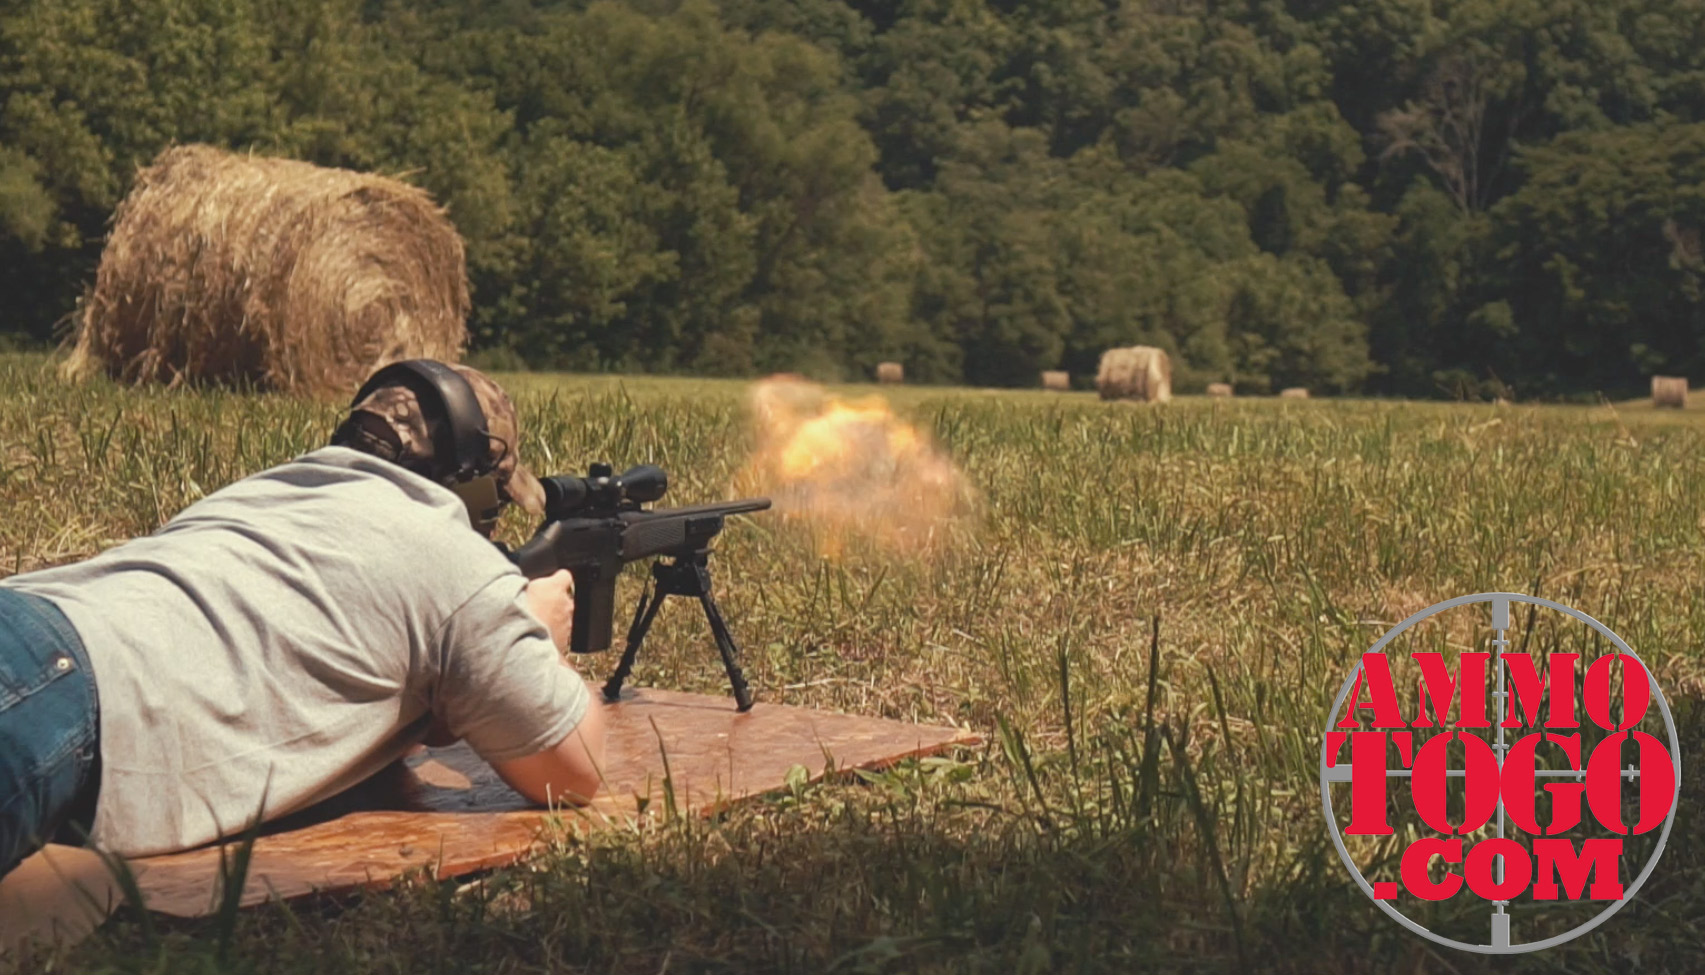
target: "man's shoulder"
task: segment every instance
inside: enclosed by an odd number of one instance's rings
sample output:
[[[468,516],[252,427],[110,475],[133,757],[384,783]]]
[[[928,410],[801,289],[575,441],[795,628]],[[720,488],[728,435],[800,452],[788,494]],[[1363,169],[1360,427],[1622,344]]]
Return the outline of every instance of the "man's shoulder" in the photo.
[[[181,512],[179,518],[192,518],[229,507],[266,509],[279,504],[297,510],[355,505],[393,505],[399,517],[459,520],[466,525],[465,508],[452,491],[400,466],[345,447],[330,446],[318,449],[231,483]]]
[[[397,464],[369,454],[343,446],[324,446],[257,473],[254,477],[291,477],[297,479],[317,476],[328,481],[338,482],[347,481],[384,483],[429,499],[455,498],[453,493],[440,485]]]
[[[405,559],[418,567],[427,562],[441,571],[453,566],[464,575],[471,569],[486,577],[501,574],[509,564],[496,547],[469,526],[465,505],[448,489],[386,460],[343,447],[324,447],[244,478],[190,506],[161,531],[192,530],[211,523],[223,526],[241,525],[276,538],[323,550],[324,546],[361,549],[371,556]]]

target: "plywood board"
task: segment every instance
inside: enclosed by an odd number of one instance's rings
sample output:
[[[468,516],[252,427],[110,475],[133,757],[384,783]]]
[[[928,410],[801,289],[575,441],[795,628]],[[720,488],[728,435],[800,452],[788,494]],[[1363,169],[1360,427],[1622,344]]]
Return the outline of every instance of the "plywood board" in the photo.
[[[963,729],[922,725],[759,702],[753,710],[740,715],[729,698],[643,689],[608,707],[606,790],[590,808],[552,813],[532,807],[464,746],[426,751],[410,758],[407,766],[321,808],[278,824],[257,840],[242,899],[243,905],[389,883],[413,870],[429,870],[440,879],[513,862],[531,850],[552,829],[584,829],[661,808],[667,777],[679,809],[704,813],[724,803],[783,788],[788,770],[802,765],[815,780],[830,769],[875,768],[979,739]],[[221,850],[211,847],[138,861],[148,868],[139,881],[152,910],[179,916],[204,916],[212,911],[220,874]]]

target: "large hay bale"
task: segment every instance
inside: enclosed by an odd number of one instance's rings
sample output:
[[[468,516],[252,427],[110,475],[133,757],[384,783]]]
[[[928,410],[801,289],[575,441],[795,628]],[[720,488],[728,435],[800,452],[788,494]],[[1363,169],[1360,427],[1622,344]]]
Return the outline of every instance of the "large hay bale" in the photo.
[[[103,372],[128,382],[245,384],[302,395],[347,396],[380,365],[408,357],[458,360],[466,342],[465,320],[470,307],[462,241],[444,214],[424,191],[392,179],[285,160],[230,154],[210,147],[193,145],[169,149],[138,175],[134,189],[117,209],[94,285],[80,311],[76,341],[64,371],[75,377]]]
[[[1102,399],[1134,399],[1146,402],[1168,402],[1171,398],[1171,369],[1169,357],[1165,351],[1157,348],[1139,346],[1106,350],[1101,358],[1096,379],[1097,388]]]
[[[1234,392],[1233,388],[1230,384],[1221,382],[1209,383],[1206,389],[1206,393],[1209,397],[1220,398],[1229,398],[1233,396]]]
[[[892,362],[882,362],[876,366],[876,377],[878,382],[891,384],[902,383],[904,379],[904,372],[903,367],[900,363]]]
[[[1310,393],[1308,389],[1303,387],[1292,387],[1283,389],[1278,394],[1280,398],[1291,399],[1306,399],[1310,398]]]
[[[1654,407],[1659,408],[1685,409],[1688,391],[1688,380],[1682,377],[1653,376],[1652,381],[1652,398]]]
[[[1068,391],[1070,387],[1070,373],[1062,370],[1046,370],[1041,372],[1041,383],[1044,389],[1055,391]]]

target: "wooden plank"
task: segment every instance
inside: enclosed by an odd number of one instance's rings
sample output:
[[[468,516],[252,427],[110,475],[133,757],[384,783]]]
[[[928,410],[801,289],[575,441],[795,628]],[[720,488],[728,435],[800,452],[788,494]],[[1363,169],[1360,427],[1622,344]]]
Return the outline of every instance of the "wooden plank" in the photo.
[[[802,765],[814,780],[832,769],[875,768],[980,739],[967,731],[764,703],[741,715],[728,698],[658,690],[641,690],[608,707],[606,791],[588,809],[554,813],[532,807],[464,746],[426,751],[365,787],[274,826],[257,840],[242,900],[245,905],[391,883],[411,870],[428,870],[439,879],[506,864],[525,856],[552,829],[590,828],[636,816],[643,804],[654,815],[664,802],[665,764],[679,809],[704,813],[720,804],[783,788],[788,770]],[[152,910],[178,916],[205,916],[213,910],[220,873],[218,846],[137,861],[148,868],[139,881]]]

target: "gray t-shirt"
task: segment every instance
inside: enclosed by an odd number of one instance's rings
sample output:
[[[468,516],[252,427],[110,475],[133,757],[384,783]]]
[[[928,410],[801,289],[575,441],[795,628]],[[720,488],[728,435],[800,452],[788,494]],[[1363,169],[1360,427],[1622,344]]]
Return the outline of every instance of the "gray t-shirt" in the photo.
[[[239,481],[190,506],[151,536],[127,542],[84,562],[7,578],[1,584],[48,598],[63,611],[86,644],[99,695],[102,782],[92,839],[114,853],[142,855],[192,847],[246,827],[265,799],[267,820],[300,808],[369,777],[420,741],[436,712],[488,762],[523,757],[558,745],[584,716],[591,695],[524,601],[525,578],[496,548],[469,527],[464,506],[451,491],[390,463],[346,448],[328,447]]]

